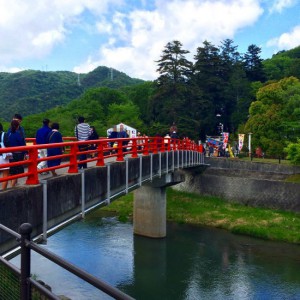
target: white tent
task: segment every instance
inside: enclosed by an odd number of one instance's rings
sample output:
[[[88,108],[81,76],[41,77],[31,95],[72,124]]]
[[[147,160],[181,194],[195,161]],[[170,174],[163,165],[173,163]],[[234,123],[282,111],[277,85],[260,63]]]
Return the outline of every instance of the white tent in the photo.
[[[124,123],[120,123],[115,126],[117,126],[117,130],[119,133],[120,129],[120,126],[123,125],[124,130],[129,132],[128,133],[130,138],[135,138],[137,135],[137,130],[134,128]],[[107,128],[107,135],[108,137],[113,130],[113,128],[109,128],[108,130]]]

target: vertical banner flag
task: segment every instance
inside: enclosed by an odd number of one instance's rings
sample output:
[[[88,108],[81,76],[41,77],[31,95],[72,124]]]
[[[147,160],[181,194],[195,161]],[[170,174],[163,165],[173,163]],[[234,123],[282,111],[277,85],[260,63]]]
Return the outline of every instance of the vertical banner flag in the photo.
[[[223,132],[223,149],[226,149],[228,141],[229,135],[229,133],[227,132]]]
[[[238,139],[239,146],[239,150],[240,152],[243,146],[244,138],[244,134],[238,134],[238,137],[239,141]]]

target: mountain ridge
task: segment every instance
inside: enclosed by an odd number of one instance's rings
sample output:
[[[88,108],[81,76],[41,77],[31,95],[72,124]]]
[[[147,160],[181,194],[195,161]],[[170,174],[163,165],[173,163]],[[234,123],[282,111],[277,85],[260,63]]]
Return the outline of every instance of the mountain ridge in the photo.
[[[50,71],[26,70],[15,73],[0,72],[0,119],[8,122],[15,113],[19,113],[23,116],[39,113],[58,106],[64,105],[79,97],[88,89],[94,87],[108,87],[113,89],[117,89],[126,86],[131,86],[145,81],[130,77],[124,73],[114,69],[103,66],[100,66],[86,74],[78,74],[74,72],[66,71]]]

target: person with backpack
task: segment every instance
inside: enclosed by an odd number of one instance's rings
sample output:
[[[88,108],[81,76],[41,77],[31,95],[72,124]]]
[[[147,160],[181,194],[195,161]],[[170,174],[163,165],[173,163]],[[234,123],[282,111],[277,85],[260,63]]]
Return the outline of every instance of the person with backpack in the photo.
[[[52,123],[51,127],[52,131],[48,134],[47,141],[48,144],[58,143],[62,143],[63,141],[61,133],[59,131],[59,124],[57,123]],[[64,147],[58,147],[54,148],[48,148],[47,151],[47,156],[50,157],[60,155],[64,152]],[[48,159],[47,164],[50,169],[50,167],[59,166],[61,163],[61,158],[57,158],[55,159],[49,160]],[[52,176],[56,178],[57,174],[55,170],[51,170]]]
[[[50,120],[48,119],[44,119],[43,122],[43,126],[37,130],[36,135],[36,144],[38,145],[43,144],[47,144],[47,138],[50,132],[51,132],[51,128],[49,126]],[[44,158],[47,157],[47,149],[39,149],[39,156],[40,158]],[[47,161],[41,161],[37,166],[38,169],[43,169],[47,167]],[[43,172],[45,173],[41,173],[42,175],[47,174],[49,173],[47,172]]]
[[[96,130],[95,126],[90,126],[90,133],[89,140],[96,140],[100,137],[99,136]],[[96,150],[97,148],[97,144],[93,144],[89,145],[89,150]],[[90,156],[94,157],[95,155],[95,153],[91,153],[93,154]]]

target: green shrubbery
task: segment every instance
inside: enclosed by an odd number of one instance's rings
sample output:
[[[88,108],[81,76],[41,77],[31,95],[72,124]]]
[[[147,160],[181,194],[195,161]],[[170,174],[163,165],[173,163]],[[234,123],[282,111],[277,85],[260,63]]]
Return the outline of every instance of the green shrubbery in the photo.
[[[296,165],[300,165],[300,139],[298,139],[297,143],[290,143],[285,149],[285,150],[287,153],[288,154],[287,157],[291,162],[292,164]]]

